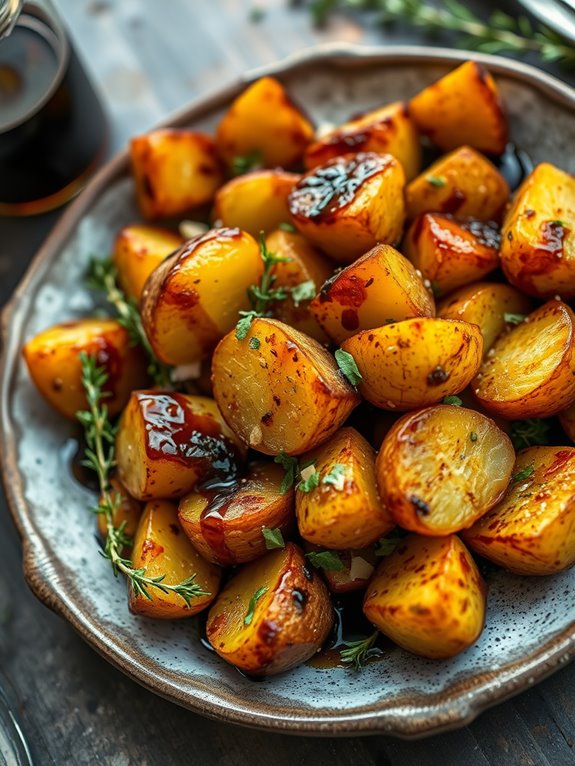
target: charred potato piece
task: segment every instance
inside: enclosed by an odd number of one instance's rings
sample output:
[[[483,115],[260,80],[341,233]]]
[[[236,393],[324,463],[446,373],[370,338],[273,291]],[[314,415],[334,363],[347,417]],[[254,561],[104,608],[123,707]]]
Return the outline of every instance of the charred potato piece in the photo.
[[[440,536],[457,532],[470,526],[493,507],[500,499],[508,486],[514,466],[515,453],[509,437],[489,418],[476,411],[451,405],[440,405],[406,415],[397,422],[385,437],[376,462],[376,473],[381,496],[395,522],[405,529],[425,535]]]
[[[289,198],[289,206],[293,222],[304,236],[338,262],[349,263],[379,243],[395,243],[401,236],[405,215],[403,190],[405,178],[401,164],[390,155],[380,155],[373,153],[361,153],[336,158],[306,173],[296,185]]]
[[[338,272],[323,285],[319,294],[311,303],[310,310],[331,339],[339,344],[359,331],[381,326],[388,322],[423,316],[433,316],[435,312],[433,297],[411,263],[390,245],[377,245],[357,261]]]
[[[229,333],[220,343],[214,353],[212,364],[212,380],[215,399],[227,423],[240,438],[251,447],[266,454],[276,455],[283,451],[289,455],[299,455],[313,448],[329,438],[339,427],[359,402],[359,396],[340,372],[332,355],[316,341],[276,320],[256,317],[252,322],[246,336],[239,340],[235,332]]]
[[[567,305],[556,299],[548,302],[529,315],[524,321],[499,338],[495,343],[483,363],[472,385],[475,394],[482,406],[490,412],[511,419],[547,417],[557,413],[569,406],[575,401],[575,315]]]
[[[485,620],[487,588],[467,548],[455,535],[430,539],[410,534],[378,568],[365,594],[364,614],[377,628],[405,650],[432,659],[446,659],[454,656],[473,645],[481,634]]]
[[[285,671],[305,661],[318,651],[330,632],[333,624],[333,611],[326,585],[307,565],[301,549],[289,542],[284,549],[274,551],[244,567],[232,577],[220,594],[210,610],[207,623],[207,638],[220,657],[246,673],[258,676],[268,676]]]
[[[542,298],[549,298],[558,294],[565,298],[575,298],[575,177],[547,163],[542,163],[536,167],[516,192],[513,203],[506,216],[502,231],[501,261],[503,269],[510,282],[528,294]]]
[[[550,575],[561,571],[575,564],[575,447],[532,447],[522,451],[517,458],[513,479],[503,500],[490,512],[464,533],[464,539],[471,549],[493,562],[515,573],[525,575]]]
[[[468,61],[422,91],[409,101],[409,114],[421,132],[429,137],[434,144],[446,152],[466,144],[482,152],[500,154],[504,151],[508,140],[508,126],[498,89],[492,77],[482,65],[473,61]]]
[[[190,364],[208,357],[219,340],[237,323],[238,311],[250,309],[247,288],[259,282],[263,268],[259,247],[252,236],[237,229],[215,229],[186,242],[174,256],[165,261],[153,272],[145,286],[141,302],[142,322],[155,355],[163,362],[174,365]]]
[[[130,154],[138,204],[143,217],[150,219],[179,215],[210,202],[224,179],[221,165],[216,153],[214,142],[209,136],[194,131],[181,129],[163,129],[133,138],[130,143]]]
[[[407,410],[426,406],[440,401],[445,397],[462,391],[476,375],[481,363],[483,341],[479,327],[465,322],[427,317],[411,319],[358,333],[343,342],[342,349],[353,356],[362,377],[359,386],[360,393],[375,406],[390,410]]]
[[[107,393],[106,404],[110,416],[116,416],[126,404],[132,390],[148,383],[147,362],[140,348],[133,345],[127,330],[116,321],[109,319],[83,319],[59,324],[42,332],[28,341],[23,348],[23,355],[31,377],[43,397],[64,417],[75,420],[78,411],[87,409],[87,402],[82,382],[82,368],[80,353],[95,357],[97,365],[105,371],[107,379],[103,389]]]
[[[191,599],[189,605],[175,590],[165,593],[155,588],[150,588],[151,599],[131,588],[129,592],[129,603],[130,611],[136,614],[159,619],[175,619],[189,617],[207,608],[217,595],[221,577],[221,569],[206,561],[198,554],[180,528],[178,522],[176,505],[167,501],[162,500],[146,503],[135,537],[132,553],[132,565],[135,569],[144,568],[146,576],[151,578],[163,576],[162,585],[176,585],[194,577],[194,583],[200,587],[203,594]]]
[[[117,478],[110,479],[110,493],[113,499],[120,501],[115,504],[112,519],[113,526],[117,529],[124,525],[124,532],[127,537],[132,538],[135,536],[138,525],[142,512],[142,504],[130,496],[126,489]],[[100,512],[97,516],[97,525],[100,536],[105,537],[107,533],[107,528],[106,515]]]

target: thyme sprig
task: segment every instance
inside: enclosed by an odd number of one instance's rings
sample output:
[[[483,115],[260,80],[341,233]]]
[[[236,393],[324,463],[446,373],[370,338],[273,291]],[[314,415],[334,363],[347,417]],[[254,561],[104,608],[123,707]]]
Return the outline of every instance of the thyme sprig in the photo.
[[[340,658],[342,662],[352,664],[355,670],[359,670],[365,665],[367,660],[372,656],[374,652],[373,648],[379,634],[378,630],[363,640],[344,642],[345,649],[340,650]]]

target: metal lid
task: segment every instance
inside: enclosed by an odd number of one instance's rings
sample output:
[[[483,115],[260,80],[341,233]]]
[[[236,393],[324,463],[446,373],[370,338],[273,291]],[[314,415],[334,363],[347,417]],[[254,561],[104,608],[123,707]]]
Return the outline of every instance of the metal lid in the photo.
[[[11,31],[20,13],[24,0],[0,0],[0,39],[8,35]]]

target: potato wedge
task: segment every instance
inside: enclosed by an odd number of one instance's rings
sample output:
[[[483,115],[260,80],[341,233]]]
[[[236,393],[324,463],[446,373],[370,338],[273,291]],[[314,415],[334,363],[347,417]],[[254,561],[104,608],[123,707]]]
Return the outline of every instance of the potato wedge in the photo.
[[[390,155],[381,155],[373,153],[360,153],[336,158],[306,173],[296,185],[289,198],[289,206],[293,222],[304,236],[339,263],[349,263],[379,243],[395,243],[401,236],[405,215],[403,190],[405,177],[401,164]]]
[[[474,61],[468,61],[422,91],[410,100],[408,108],[411,117],[421,132],[429,137],[434,144],[444,151],[449,151],[465,144],[485,153],[502,154],[508,141],[508,124],[498,89],[492,77],[482,65]]]
[[[116,455],[119,479],[133,497],[139,500],[179,497],[191,491],[196,483],[216,478],[223,480],[234,477],[245,453],[243,447],[224,422],[214,401],[205,397],[153,390],[133,392],[121,418],[116,437]]]
[[[514,476],[505,496],[497,506],[463,534],[465,541],[473,550],[493,562],[515,573],[525,575],[550,575],[561,571],[575,564],[575,447],[543,447],[529,447],[519,453],[514,470]]]
[[[405,650],[432,659],[446,659],[454,656],[473,645],[481,634],[485,619],[487,588],[468,549],[455,535],[431,539],[410,534],[378,568],[365,594],[364,614],[377,628]]]
[[[505,217],[502,233],[501,264],[509,281],[528,294],[542,298],[550,298],[558,294],[565,298],[575,297],[575,178],[547,162],[536,167],[516,192],[513,203]]]
[[[289,542],[284,549],[274,551],[244,567],[229,580],[210,610],[206,627],[208,640],[220,657],[246,673],[258,676],[268,676],[285,671],[305,661],[318,651],[332,628],[334,617],[328,592],[321,578],[307,565],[301,549]]]
[[[146,576],[151,578],[163,576],[162,585],[176,585],[194,577],[194,582],[203,590],[203,595],[192,598],[189,605],[179,594],[173,591],[163,593],[157,589],[150,589],[152,600],[130,588],[129,593],[129,608],[132,613],[158,619],[176,619],[189,617],[205,609],[215,599],[220,585],[221,569],[207,562],[198,554],[180,528],[177,516],[177,506],[167,501],[162,500],[146,503],[135,537],[132,553],[132,566],[137,569],[144,568]]]
[[[189,241],[172,257],[165,261],[153,272],[145,286],[141,301],[142,323],[155,354],[163,362],[174,365],[185,365],[207,358],[217,343],[237,322],[239,311],[251,308],[246,290],[253,284],[258,284],[263,270],[263,264],[258,245],[252,236],[237,229],[216,229]]]
[[[575,315],[567,305],[557,300],[551,300],[529,315],[526,320],[503,335],[496,341],[482,365],[472,385],[474,393],[483,407],[490,412],[511,419],[548,417],[559,412],[575,402]]]
[[[124,524],[124,532],[130,538],[134,538],[142,513],[142,504],[129,495],[125,487],[115,477],[110,480],[111,494],[113,498],[120,498],[120,503],[116,506],[112,520],[114,528],[119,528]],[[99,513],[97,516],[97,525],[99,534],[104,538],[107,533],[107,524],[105,514]]]
[[[110,416],[116,416],[125,405],[133,388],[148,384],[147,361],[140,348],[132,345],[128,332],[117,321],[109,319],[82,319],[62,323],[45,330],[26,342],[23,348],[23,355],[31,377],[40,392],[50,405],[66,418],[76,421],[76,412],[87,409],[87,402],[82,383],[82,367],[80,359],[80,352],[95,357],[97,364],[105,370],[108,377],[103,389],[111,395],[105,399]]]
[[[411,263],[390,245],[377,245],[373,249],[355,262],[338,272],[323,285],[319,294],[311,303],[310,310],[318,322],[333,341],[339,344],[359,331],[381,326],[387,322],[422,316],[433,316],[435,312],[433,297]]]
[[[234,331],[228,334],[215,349],[212,364],[212,380],[215,399],[227,423],[240,438],[251,447],[266,454],[276,455],[283,451],[289,455],[299,455],[313,448],[329,438],[343,422],[359,402],[359,396],[340,372],[332,355],[314,340],[276,320],[256,317],[252,322],[246,337],[239,341]]]
[[[509,437],[489,418],[476,411],[451,405],[439,405],[406,415],[395,424],[385,437],[376,462],[376,473],[380,494],[394,521],[405,529],[425,535],[440,536],[457,532],[470,526],[493,507],[502,497],[510,481],[515,459],[515,453]]]
[[[402,411],[426,406],[440,401],[445,397],[462,391],[476,375],[481,364],[483,340],[478,326],[459,321],[425,317],[407,320],[360,332],[344,341],[341,348],[353,356],[362,377],[359,386],[360,393],[371,403],[384,409]]]
[[[154,219],[178,215],[210,202],[224,179],[222,168],[217,156],[213,138],[189,129],[160,129],[134,138],[130,141],[130,154],[138,205],[143,216],[148,219]]]

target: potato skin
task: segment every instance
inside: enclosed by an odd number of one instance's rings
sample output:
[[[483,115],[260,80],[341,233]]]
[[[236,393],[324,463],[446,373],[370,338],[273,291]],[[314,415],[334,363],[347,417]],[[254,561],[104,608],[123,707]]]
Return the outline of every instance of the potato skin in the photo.
[[[302,551],[292,543],[288,543],[285,549],[273,551],[262,558],[245,566],[233,576],[218,597],[210,610],[206,627],[208,640],[220,657],[246,673],[256,676],[268,676],[283,672],[309,659],[323,644],[333,625],[333,610],[327,589],[318,574],[308,567]],[[251,599],[261,587],[269,590],[256,601],[251,623],[246,626],[245,621]]]
[[[525,575],[547,575],[559,572],[572,566],[575,562],[575,447],[531,447],[519,452],[514,470],[514,476],[520,476],[522,471],[534,469],[531,474],[511,483],[504,498],[496,507],[463,534],[464,540],[476,552],[499,565],[515,573]]]
[[[343,565],[343,570],[323,570],[323,575],[330,593],[339,595],[352,592],[365,590],[380,559],[375,553],[375,547],[373,546],[357,550],[340,550],[337,554]],[[326,549],[306,542],[306,551],[321,551]]]
[[[391,555],[383,560],[370,583],[364,598],[364,614],[377,628],[405,650],[432,659],[446,659],[454,656],[473,645],[481,634],[485,619],[487,589],[474,561],[464,544],[454,535],[428,539],[414,534],[405,538]]]

